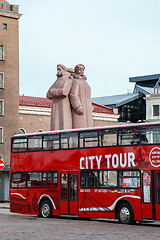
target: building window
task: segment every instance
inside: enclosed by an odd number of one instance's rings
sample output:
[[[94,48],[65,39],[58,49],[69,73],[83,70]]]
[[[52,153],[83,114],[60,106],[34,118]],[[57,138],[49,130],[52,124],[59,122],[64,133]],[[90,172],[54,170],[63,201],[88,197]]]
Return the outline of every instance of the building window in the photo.
[[[25,130],[21,128],[18,130],[18,134],[25,134]]]
[[[159,105],[153,105],[153,116],[159,116]]]
[[[0,88],[3,88],[4,86],[4,80],[3,82],[4,78],[3,80],[3,75],[4,74],[0,73]]]
[[[0,46],[0,60],[3,60],[4,58],[4,48],[1,44]]]
[[[3,100],[0,100],[0,116],[3,116],[4,114],[4,104]]]
[[[38,132],[36,133],[39,133],[44,132],[40,129],[36,131]]]
[[[3,128],[0,127],[0,143],[3,143]]]
[[[3,23],[3,29],[7,30],[7,24]]]

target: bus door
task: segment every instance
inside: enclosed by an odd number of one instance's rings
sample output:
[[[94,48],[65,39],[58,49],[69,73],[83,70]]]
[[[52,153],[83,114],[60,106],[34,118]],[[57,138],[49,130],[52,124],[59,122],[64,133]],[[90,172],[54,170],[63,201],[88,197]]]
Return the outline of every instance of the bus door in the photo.
[[[74,215],[78,215],[78,172],[61,172],[60,175],[60,212],[61,214]]]
[[[160,220],[160,171],[155,171],[155,180],[156,184],[155,188],[156,194],[156,200],[155,198],[156,202],[155,200],[156,204],[156,220]]]
[[[154,211],[155,212],[153,208],[155,201],[155,197],[154,199],[155,194],[154,187],[154,176],[152,172],[153,171],[143,171],[142,178],[142,218],[145,219],[153,219],[154,215]]]

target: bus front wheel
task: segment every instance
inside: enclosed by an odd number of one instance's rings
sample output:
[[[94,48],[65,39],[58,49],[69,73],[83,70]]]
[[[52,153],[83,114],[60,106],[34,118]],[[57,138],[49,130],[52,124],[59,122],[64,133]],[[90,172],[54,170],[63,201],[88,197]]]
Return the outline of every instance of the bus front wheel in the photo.
[[[50,218],[52,215],[52,206],[50,201],[49,200],[45,200],[41,203],[40,208],[40,217],[46,218]]]
[[[125,203],[121,204],[118,208],[117,216],[120,223],[125,224],[133,224],[134,222],[134,215],[133,211],[131,207],[128,203]]]

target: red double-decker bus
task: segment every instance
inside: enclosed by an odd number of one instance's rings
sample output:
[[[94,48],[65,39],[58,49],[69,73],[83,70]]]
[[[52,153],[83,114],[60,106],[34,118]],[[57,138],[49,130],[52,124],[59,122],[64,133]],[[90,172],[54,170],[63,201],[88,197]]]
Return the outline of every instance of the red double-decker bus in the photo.
[[[156,220],[160,219],[160,123],[135,125],[115,126],[87,129],[81,129],[77,130],[39,133],[13,136],[11,140],[10,182],[10,211],[15,213],[39,215],[46,218],[53,215],[57,216],[66,215],[75,215],[79,217],[117,219],[122,223],[132,224],[136,221],[152,220]]]

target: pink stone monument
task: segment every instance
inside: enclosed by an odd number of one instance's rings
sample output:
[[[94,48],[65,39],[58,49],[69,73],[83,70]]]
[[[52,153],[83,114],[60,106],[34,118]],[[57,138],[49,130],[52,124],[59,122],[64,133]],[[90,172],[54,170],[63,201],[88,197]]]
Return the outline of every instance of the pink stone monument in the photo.
[[[52,100],[52,104],[51,121],[51,130],[56,130],[71,129],[72,127],[72,122],[71,107],[69,97],[69,93],[71,89],[72,85],[72,79],[71,74],[72,70],[71,69],[67,69],[65,66],[61,65],[57,65],[57,79],[49,89],[46,96],[48,99]]]
[[[92,127],[93,125],[92,109],[91,96],[91,89],[86,80],[88,80],[84,74],[85,67],[81,64],[77,64],[74,69],[69,69],[62,65],[57,65],[57,79],[49,89],[46,96],[48,99],[52,100],[51,124],[51,130],[61,130],[66,129],[79,128]]]

